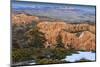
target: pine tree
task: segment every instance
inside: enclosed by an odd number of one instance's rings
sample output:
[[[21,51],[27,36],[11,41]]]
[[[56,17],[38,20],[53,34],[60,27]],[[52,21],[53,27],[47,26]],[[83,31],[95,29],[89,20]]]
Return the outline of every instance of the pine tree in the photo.
[[[38,27],[35,27],[33,28],[27,32],[28,34],[27,35],[29,36],[28,39],[29,42],[32,47],[34,47],[38,48],[43,47],[43,45],[46,40],[44,34],[45,33],[40,32]]]
[[[56,39],[57,43],[57,47],[59,48],[62,48],[63,47],[62,38],[59,34],[57,37],[57,41]]]

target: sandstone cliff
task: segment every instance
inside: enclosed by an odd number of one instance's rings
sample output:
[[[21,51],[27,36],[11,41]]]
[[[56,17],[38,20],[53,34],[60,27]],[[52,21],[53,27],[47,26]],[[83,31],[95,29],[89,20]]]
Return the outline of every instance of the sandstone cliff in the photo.
[[[32,16],[24,14],[18,14],[16,15],[12,15],[12,23],[17,24],[26,24],[26,25],[33,22],[38,22],[37,27],[38,27],[40,32],[44,33],[44,36],[46,40],[44,44],[45,49],[46,48],[50,48],[48,47],[52,48],[56,48],[57,46],[57,39],[59,35],[61,38],[61,42],[63,43],[62,46],[67,49],[74,48],[72,49],[81,50],[86,50],[90,51],[91,50],[95,50],[96,44],[95,34],[96,36],[95,27],[96,29],[95,25],[91,25],[87,23],[77,24],[66,22],[52,21],[41,21],[41,23],[39,17],[35,16]]]
[[[67,49],[72,48],[78,50],[95,50],[95,44],[96,46],[95,41],[95,26],[94,26],[87,24],[67,24],[64,22],[41,22],[36,26],[39,27],[41,32],[45,33],[45,37],[47,40],[45,44],[44,43],[45,48],[52,47],[50,48],[54,48],[58,45],[54,45],[57,43],[56,39],[57,40],[58,35],[60,35],[62,39],[62,43],[64,44],[63,47]],[[76,33],[77,34],[79,35],[77,37]],[[77,33],[81,32],[80,34]]]
[[[12,23],[19,24],[26,24],[34,22],[36,22],[40,19],[38,17],[34,16],[32,16],[24,14],[18,14],[14,15],[13,13],[12,18]]]

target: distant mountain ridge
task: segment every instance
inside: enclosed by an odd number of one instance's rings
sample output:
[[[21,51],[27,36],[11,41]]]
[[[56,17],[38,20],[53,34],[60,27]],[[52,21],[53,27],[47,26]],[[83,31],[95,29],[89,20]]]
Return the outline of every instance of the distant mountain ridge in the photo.
[[[58,19],[66,21],[75,22],[85,22],[86,21],[95,22],[95,12],[87,11],[85,9],[85,11],[81,9],[69,8],[65,9],[67,8],[56,8],[58,9],[52,8],[38,8],[28,7],[30,8],[26,7],[12,7],[12,13],[16,13],[14,14],[21,13],[33,15],[40,16],[52,17],[50,18]]]

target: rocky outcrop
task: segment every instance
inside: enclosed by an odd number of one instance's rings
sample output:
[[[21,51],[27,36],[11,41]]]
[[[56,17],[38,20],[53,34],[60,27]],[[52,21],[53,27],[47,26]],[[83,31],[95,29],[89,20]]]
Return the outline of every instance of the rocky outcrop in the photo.
[[[95,34],[92,33],[88,31],[84,31],[84,33],[83,31],[79,38],[79,48],[77,49],[86,50],[95,50],[96,44],[96,40],[95,42],[96,38],[95,40]]]
[[[39,27],[41,32],[45,33],[45,37],[47,40],[47,41],[44,46],[47,48],[48,47],[50,47],[53,48],[57,46],[55,44],[57,43],[56,39],[57,41],[57,35],[58,37],[59,33],[61,30],[66,28],[66,23],[60,22],[51,22],[53,23],[49,22],[41,22],[36,26]]]
[[[63,44],[61,45],[65,48],[68,49],[73,48],[71,49],[82,50],[86,50],[90,51],[91,50],[95,50],[96,45],[95,42],[95,37],[96,33],[95,29],[96,31],[95,27],[96,29],[95,25],[91,25],[86,23],[76,24],[67,22],[51,21],[41,21],[41,23],[39,17],[29,15],[25,14],[18,14],[14,15],[13,13],[12,18],[12,23],[17,24],[28,24],[34,22],[39,22],[37,23],[37,27],[38,27],[40,32],[44,33],[44,36],[46,40],[44,44],[45,49],[46,48],[51,47],[49,48],[53,48],[57,47],[57,39],[59,35],[61,38],[62,39],[60,39]]]
[[[33,16],[25,14],[14,14],[16,15],[12,14],[12,23],[19,24],[28,24],[33,22],[37,22],[41,24],[37,24],[42,26],[40,27],[43,28],[48,27],[45,25],[50,25],[48,26],[53,25],[55,25],[54,28],[59,26],[60,24],[60,27],[64,29],[69,32],[76,33],[74,32],[88,31],[89,31],[95,34],[95,27],[96,29],[95,25],[90,25],[86,23],[82,24],[73,24],[75,23],[71,24],[69,23],[71,22],[65,22],[51,21],[53,22],[48,21],[44,21],[40,22],[41,21],[39,17],[35,16]],[[50,29],[49,27],[48,29]]]
[[[25,15],[27,14],[18,14],[14,15],[13,13],[12,18],[12,23],[19,24],[26,24],[34,22],[38,22],[39,18],[35,16]]]
[[[95,50],[95,45],[96,47],[95,40],[95,33],[94,35],[95,31],[95,26],[87,24],[67,24],[64,22],[41,22],[36,26],[39,27],[41,32],[45,33],[45,37],[47,40],[44,45],[46,47],[44,48],[52,47],[50,48],[55,48],[57,45],[56,46],[57,40],[58,35],[60,35],[63,45],[64,48],[68,49],[72,48],[78,50],[89,50],[87,51],[91,50]],[[79,33],[80,31],[80,35]],[[94,29],[91,29],[92,28]],[[79,35],[76,35],[77,34]]]
[[[79,40],[77,36],[76,37],[75,33],[73,33],[67,32],[62,30],[60,33],[61,39],[62,37],[62,43],[65,45],[63,45],[66,49],[75,48],[77,47],[79,42],[78,43]]]

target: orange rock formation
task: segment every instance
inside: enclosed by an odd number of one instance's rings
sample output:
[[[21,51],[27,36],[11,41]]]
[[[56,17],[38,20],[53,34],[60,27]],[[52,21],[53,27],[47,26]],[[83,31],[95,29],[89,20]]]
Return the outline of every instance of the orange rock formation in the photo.
[[[95,25],[90,25],[85,23],[83,24],[72,24],[64,22],[62,22],[54,21],[56,22],[52,21],[53,22],[48,21],[44,21],[40,22],[38,17],[34,16],[30,16],[25,14],[19,14],[15,15],[12,15],[12,23],[19,24],[26,24],[34,22],[32,21],[39,22],[37,25],[37,27],[39,27],[41,32],[45,33],[45,37],[47,41],[44,43],[45,48],[51,47],[49,48],[55,48],[57,45],[56,46],[57,42],[57,38],[59,34],[61,36],[62,44],[63,42],[63,47],[67,49],[72,48],[76,49],[77,50],[95,50],[96,45],[95,42]],[[77,37],[76,33],[77,34],[79,35]],[[80,34],[77,33],[81,32]]]
[[[45,47],[45,48],[52,47],[50,48],[54,48],[58,45],[54,45],[57,43],[56,39],[57,41],[57,36],[60,35],[62,39],[62,43],[64,43],[64,45],[63,45],[66,49],[70,48],[70,47],[75,49],[78,50],[95,50],[95,44],[96,46],[95,41],[95,33],[94,35],[95,29],[94,28],[96,27],[88,24],[67,24],[64,22],[39,22],[41,23],[37,24],[37,27],[39,27],[41,32],[45,33],[45,37],[47,40],[45,44],[44,43]],[[78,36],[76,36],[76,33],[80,32],[81,30],[81,34]],[[94,29],[89,29],[92,28]]]
[[[39,19],[39,18],[35,16],[31,16],[24,14],[18,14],[16,15],[12,15],[12,23],[19,24],[26,24],[34,22],[33,21],[37,22]]]

